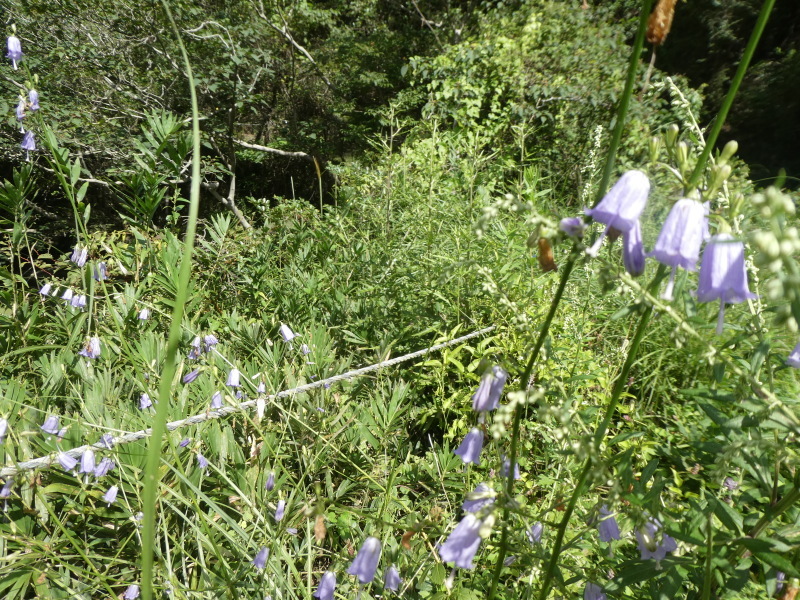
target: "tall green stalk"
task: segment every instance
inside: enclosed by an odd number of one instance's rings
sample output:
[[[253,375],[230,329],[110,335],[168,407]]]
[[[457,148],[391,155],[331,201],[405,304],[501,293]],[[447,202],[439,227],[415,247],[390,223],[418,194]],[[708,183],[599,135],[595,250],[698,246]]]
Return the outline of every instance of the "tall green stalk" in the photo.
[[[625,85],[618,107],[613,131],[595,201],[596,206],[606,193],[614,169],[616,154],[620,144],[636,80],[650,8],[653,0],[642,0],[642,9],[636,36],[630,58]],[[510,500],[513,496],[514,474],[517,462],[519,434],[523,409],[519,405],[515,410],[512,431],[508,475],[506,483],[506,502],[503,510],[501,540],[490,589],[487,598],[492,600],[496,592],[506,555],[509,530],[508,524],[510,516],[511,506]],[[520,391],[527,391],[532,371],[563,295],[568,280],[576,262],[582,255],[577,242],[573,247],[569,257],[562,270],[558,288],[552,300],[551,305],[520,379]]]
[[[142,535],[141,578],[141,592],[144,600],[152,600],[153,567],[155,546],[156,496],[160,480],[158,473],[161,457],[161,447],[165,432],[173,380],[176,372],[176,359],[181,333],[181,325],[184,313],[184,307],[187,302],[198,213],[200,188],[200,141],[199,112],[192,70],[188,55],[173,17],[167,0],[162,0],[162,4],[178,43],[184,62],[190,92],[192,111],[192,133],[193,143],[189,214],[178,280],[177,291],[171,321],[164,365],[159,385],[159,400],[149,442],[145,472],[142,505],[144,515]]]

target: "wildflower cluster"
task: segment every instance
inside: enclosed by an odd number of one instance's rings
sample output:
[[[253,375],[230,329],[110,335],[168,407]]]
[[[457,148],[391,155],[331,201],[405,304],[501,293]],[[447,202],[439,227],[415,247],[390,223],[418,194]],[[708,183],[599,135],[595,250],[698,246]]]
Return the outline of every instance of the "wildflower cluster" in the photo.
[[[21,93],[19,97],[15,112],[20,128],[20,132],[23,136],[20,146],[26,153],[26,160],[30,161],[30,152],[35,151],[36,147],[35,135],[31,129],[26,130],[25,123],[28,116],[40,109],[39,100],[39,93],[29,81],[26,85],[25,93]],[[10,60],[14,70],[18,70],[18,63],[22,60],[23,54],[20,40],[16,35],[16,28],[12,25],[12,33],[7,39],[7,52],[6,57]]]

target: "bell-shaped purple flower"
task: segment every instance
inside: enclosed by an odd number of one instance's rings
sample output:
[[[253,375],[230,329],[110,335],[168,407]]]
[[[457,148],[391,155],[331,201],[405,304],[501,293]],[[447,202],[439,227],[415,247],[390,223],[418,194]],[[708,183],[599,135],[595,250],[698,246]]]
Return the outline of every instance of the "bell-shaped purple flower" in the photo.
[[[469,463],[480,464],[480,455],[482,448],[484,436],[481,429],[473,428],[467,434],[459,447],[455,450],[455,454],[461,457],[464,463]]]
[[[70,304],[73,308],[77,308],[82,309],[86,307],[86,296],[82,294],[78,295],[74,295],[70,302]]]
[[[397,568],[393,564],[385,571],[384,576],[384,588],[394,592],[397,592],[403,580],[400,576]]]
[[[638,219],[634,226],[629,230],[623,233],[623,244],[622,249],[624,266],[627,272],[636,278],[645,272],[645,256],[642,237],[641,227]]]
[[[79,351],[79,355],[83,356],[90,359],[95,359],[99,357],[101,353],[101,348],[100,341],[98,337],[91,337],[89,341],[85,345],[83,349]]]
[[[317,589],[312,595],[320,600],[334,600],[334,593],[336,585],[336,577],[335,573],[331,571],[328,571],[323,574]]]
[[[285,500],[280,500],[277,505],[276,510],[274,516],[275,522],[279,522],[283,519],[285,512],[285,508],[286,504]]]
[[[216,336],[212,334],[208,334],[204,336],[204,343],[206,352],[210,352],[219,342]]]
[[[494,366],[485,372],[476,391],[472,397],[472,402],[473,410],[477,412],[488,412],[497,408],[508,374],[499,366]]]
[[[742,242],[735,241],[731,235],[727,233],[714,235],[704,250],[700,267],[699,282],[697,292],[697,299],[701,302],[708,302],[714,300],[720,300],[720,306],[717,327],[717,335],[723,332],[725,303],[740,303],[748,299],[752,299],[758,296],[749,291],[744,255],[744,246]]]
[[[265,394],[266,392],[266,387],[265,382],[261,381],[260,381],[258,385],[256,390],[258,394]]]
[[[537,544],[541,542],[541,538],[543,533],[543,523],[536,521],[531,527],[528,531],[526,535],[528,540],[531,544]]]
[[[265,568],[267,560],[269,555],[269,551],[267,547],[261,547],[256,555],[253,560],[252,563],[257,569],[261,569]]]
[[[111,449],[115,443],[114,438],[112,434],[105,434],[101,436],[101,437],[98,443],[103,447],[107,449]]]
[[[70,303],[74,295],[73,291],[71,289],[67,288],[63,293],[61,297],[61,299],[65,301],[65,303]]]
[[[108,506],[115,502],[117,496],[118,490],[118,486],[114,485],[107,490],[103,496],[103,501],[107,503]]]
[[[623,233],[627,232],[635,226],[646,205],[650,188],[649,180],[643,172],[636,170],[632,170],[625,173],[608,192],[594,209],[585,209],[585,213],[596,221],[606,225],[606,229],[591,248],[587,249],[587,255],[596,256],[604,238],[611,228]]]
[[[226,381],[226,385],[230,387],[240,387],[240,373],[238,369],[232,368],[229,373]]]
[[[664,300],[672,300],[676,271],[679,266],[688,271],[696,271],[701,247],[704,240],[707,219],[705,215],[706,207],[698,201],[689,199],[681,199],[672,208],[662,228],[652,252],[647,256],[656,258],[659,262],[672,268],[669,282],[662,296]]]
[[[581,217],[567,217],[562,219],[559,224],[559,229],[567,235],[567,236],[575,238],[582,238],[586,229],[586,225]]]
[[[6,499],[10,497],[14,482],[14,478],[10,478],[5,481],[0,491],[0,499]]]
[[[52,287],[50,283],[45,283],[39,291],[39,294],[46,297],[49,295]]]
[[[57,456],[58,461],[63,470],[69,472],[75,469],[78,464],[78,460],[75,458],[63,452],[59,452]]]
[[[265,487],[266,491],[271,491],[274,489],[275,485],[275,475],[274,471],[269,473],[269,475],[265,484]]]
[[[152,407],[153,404],[151,399],[147,393],[142,393],[140,397],[139,408],[142,410]]]
[[[34,89],[29,90],[29,107],[32,112],[40,109],[39,101],[39,93]]]
[[[500,471],[501,477],[506,478],[508,477],[509,473],[510,460],[503,456],[503,458]],[[520,479],[519,463],[515,461],[514,470],[514,479],[516,480]]]
[[[606,505],[602,505],[599,510],[599,519],[597,526],[600,540],[603,542],[608,542],[621,539],[621,536],[618,524],[613,514]]]
[[[365,584],[369,583],[373,580],[381,554],[381,543],[376,537],[367,537],[347,571],[347,573],[358,577],[360,583]]]
[[[60,425],[59,422],[59,417],[54,415],[49,415],[46,419],[40,429],[46,433],[53,435],[58,434]]]
[[[603,590],[603,588],[596,584],[589,582],[586,586],[584,592],[584,600],[607,600],[607,597]]]
[[[132,583],[127,589],[123,595],[123,600],[135,600],[139,597],[140,593],[140,589],[138,585]]]
[[[787,359],[786,362],[787,365],[794,368],[800,368],[800,342],[794,348]]]
[[[150,312],[149,308],[146,307],[141,309],[138,315],[138,319],[142,321],[148,320],[150,316]]]
[[[659,539],[658,532],[662,527],[660,522],[655,519],[650,519],[643,527],[635,532],[642,560],[653,559],[658,562],[664,559],[668,553],[674,552],[677,548],[675,540],[670,536],[666,534],[662,534]]]
[[[217,391],[212,395],[210,406],[211,409],[220,409],[223,405],[223,398],[221,392]]]
[[[479,483],[472,492],[467,495],[467,499],[462,504],[462,509],[467,512],[476,513],[482,509],[493,504],[495,501],[496,493],[491,487],[484,483]]]
[[[93,278],[98,281],[103,281],[108,279],[108,273],[107,266],[105,262],[99,262],[96,266],[93,274]]]
[[[209,461],[200,453],[197,454],[197,459],[198,465],[201,470],[205,470],[207,469],[209,465]]]
[[[11,60],[14,70],[18,69],[17,62],[20,61],[23,55],[20,40],[14,35],[10,35],[7,40],[7,47],[8,51],[6,56]]]
[[[26,116],[26,104],[24,98],[20,98],[20,99],[15,111],[16,117],[18,121],[22,121]],[[24,133],[24,127],[21,131]]]
[[[191,442],[191,439],[189,438],[184,438],[178,443],[179,447],[184,448],[188,446]]]
[[[439,554],[443,562],[453,563],[456,568],[473,569],[473,560],[482,540],[479,532],[483,522],[469,512],[453,530],[439,549]]]
[[[7,432],[8,426],[8,420],[4,418],[0,418],[0,445],[4,442]]]
[[[107,457],[103,457],[94,470],[94,474],[95,478],[99,478],[104,476],[114,468],[115,468],[115,462],[111,458]]]
[[[94,452],[90,447],[83,452],[81,456],[81,460],[80,465],[79,474],[92,474],[95,469],[95,457]]]
[[[188,384],[192,382],[198,377],[200,372],[199,369],[195,369],[187,373],[182,379],[183,384]]]
[[[23,139],[20,145],[21,149],[26,150],[26,157],[29,162],[30,158],[29,153],[36,150],[35,136],[32,131],[29,130],[24,133]]]
[[[88,248],[85,247],[83,248],[76,246],[73,251],[70,257],[70,261],[80,267],[84,266],[87,260],[88,256]]]
[[[290,327],[282,323],[279,329],[279,332],[285,343],[289,343],[295,338],[299,336],[292,331]]]

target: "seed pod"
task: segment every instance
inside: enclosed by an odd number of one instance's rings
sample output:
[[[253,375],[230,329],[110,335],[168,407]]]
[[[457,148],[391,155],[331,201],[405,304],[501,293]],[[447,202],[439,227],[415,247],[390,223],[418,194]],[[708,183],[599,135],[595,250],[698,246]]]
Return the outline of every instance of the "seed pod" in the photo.
[[[671,28],[675,7],[677,0],[659,0],[649,18],[646,36],[647,41],[652,44],[657,46],[663,44]]]

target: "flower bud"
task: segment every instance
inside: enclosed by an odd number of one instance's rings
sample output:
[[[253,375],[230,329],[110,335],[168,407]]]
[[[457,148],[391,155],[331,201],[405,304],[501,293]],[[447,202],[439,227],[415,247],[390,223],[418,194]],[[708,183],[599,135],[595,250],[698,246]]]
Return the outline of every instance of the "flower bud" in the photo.
[[[729,160],[735,155],[738,150],[738,143],[734,140],[730,140],[724,147],[716,163],[720,166],[726,165]]]

